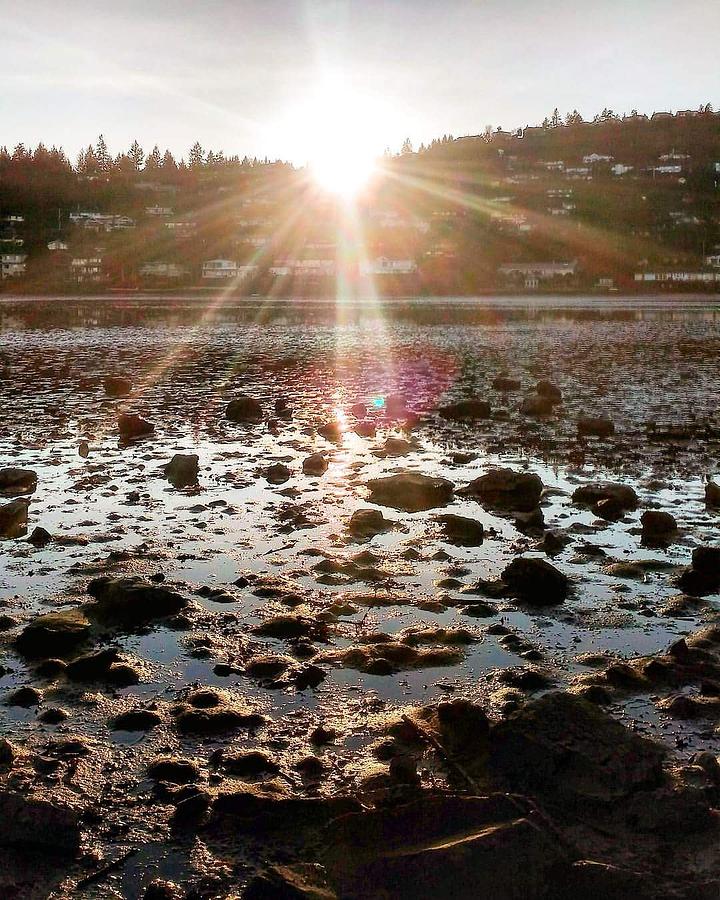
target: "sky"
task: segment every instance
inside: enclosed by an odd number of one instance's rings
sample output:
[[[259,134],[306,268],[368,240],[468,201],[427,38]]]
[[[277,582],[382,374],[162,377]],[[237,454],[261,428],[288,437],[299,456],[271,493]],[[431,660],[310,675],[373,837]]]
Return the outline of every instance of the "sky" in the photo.
[[[407,136],[415,146],[438,136],[482,133],[487,125],[508,129],[538,123],[557,106],[562,113],[577,108],[586,118],[607,107],[619,112],[693,108],[708,102],[720,109],[719,0],[593,0],[291,0],[116,0],[111,4],[103,0],[0,0],[0,145],[62,145],[71,157],[102,133],[113,154],[126,149],[134,138],[148,151],[156,144],[184,157],[195,140],[217,152],[304,161],[314,140],[335,128],[356,127],[379,154],[386,146],[396,151]]]

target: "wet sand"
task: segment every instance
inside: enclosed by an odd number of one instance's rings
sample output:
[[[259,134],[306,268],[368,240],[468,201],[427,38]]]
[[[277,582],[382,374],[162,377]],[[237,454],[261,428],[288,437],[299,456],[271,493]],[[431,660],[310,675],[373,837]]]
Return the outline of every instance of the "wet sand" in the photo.
[[[13,743],[13,761],[0,770],[4,787],[23,796],[54,798],[81,812],[82,851],[34,882],[15,870],[4,876],[19,896],[68,896],[82,878],[101,871],[83,896],[139,897],[153,877],[169,879],[198,896],[239,896],[267,862],[316,861],[313,840],[296,829],[299,848],[254,834],[239,842],[211,828],[223,811],[218,795],[250,785],[296,798],[359,798],[367,809],[387,806],[423,792],[469,789],[433,743],[382,753],[401,714],[465,698],[499,724],[551,690],[583,696],[632,731],[663,742],[667,770],[693,766],[699,754],[720,752],[715,707],[683,714],[677,695],[697,695],[714,670],[658,683],[635,661],[657,656],[717,622],[718,590],[686,591],[683,578],[697,548],[720,546],[720,512],[706,501],[707,481],[720,475],[720,310],[712,300],[632,301],[609,299],[408,302],[341,304],[230,302],[108,300],[4,301],[0,307],[0,466],[35,471],[38,486],[18,495],[29,500],[27,528],[0,544],[0,734]],[[467,485],[498,467],[540,476],[540,502],[524,509],[462,492]],[[18,638],[41,615],[71,609],[88,618],[88,631],[72,646],[30,653]],[[417,473],[450,481],[449,494],[412,512],[404,489],[397,502],[375,502],[367,483],[399,473]],[[517,556],[543,560],[567,580],[566,598],[554,603],[516,590],[501,576]],[[576,489],[598,481],[630,486],[638,500],[615,510],[577,501]],[[184,801],[203,795],[211,830],[177,829],[171,820]],[[641,518],[649,509],[670,513],[678,526],[662,539],[643,538]],[[175,454],[197,454],[198,475],[172,484],[163,468]],[[107,614],[109,584],[124,597],[135,588],[144,613]],[[704,851],[702,865],[687,849],[681,866],[704,883],[718,875],[719,863]],[[146,436],[124,440],[117,430],[121,414],[136,414],[155,426]],[[245,394],[260,403],[260,412],[242,423],[228,418],[228,403]],[[595,836],[582,837],[597,858],[644,869]],[[612,421],[612,433],[602,437],[577,433],[582,417]],[[178,609],[154,615],[155,591],[180,597]],[[490,404],[467,415],[445,407],[470,397]],[[438,517],[448,513],[474,520],[473,537],[461,521],[458,534]],[[117,727],[128,710],[147,713],[142,729]],[[153,761],[170,758],[188,762],[183,776],[178,768],[152,770]],[[366,530],[350,521],[359,509],[377,511]],[[107,375],[128,379],[131,391],[118,397]],[[207,709],[233,713],[226,722],[208,722]],[[389,765],[392,755],[413,760],[409,770]],[[108,655],[73,667],[74,660],[101,651]]]

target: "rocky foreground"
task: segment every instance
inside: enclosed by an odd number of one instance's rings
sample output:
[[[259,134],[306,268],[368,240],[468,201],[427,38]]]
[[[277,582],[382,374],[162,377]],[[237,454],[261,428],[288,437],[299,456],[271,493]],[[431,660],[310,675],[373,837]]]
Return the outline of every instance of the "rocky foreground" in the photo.
[[[351,396],[325,404],[323,379],[297,359],[246,368],[241,390],[218,359],[177,363],[155,358],[97,377],[102,361],[84,346],[60,366],[8,359],[2,383],[0,513],[4,569],[0,582],[0,897],[255,898],[715,898],[720,896],[720,485],[716,478],[720,423],[706,389],[690,418],[620,401],[620,385],[639,348],[625,347],[603,368],[607,346],[575,347],[565,364],[512,366],[491,349],[482,376],[448,375],[448,361],[414,362],[396,392],[377,393],[356,370]],[[708,346],[695,342],[672,370],[687,375],[695,364],[708,385]],[[205,369],[223,377],[208,388]]]

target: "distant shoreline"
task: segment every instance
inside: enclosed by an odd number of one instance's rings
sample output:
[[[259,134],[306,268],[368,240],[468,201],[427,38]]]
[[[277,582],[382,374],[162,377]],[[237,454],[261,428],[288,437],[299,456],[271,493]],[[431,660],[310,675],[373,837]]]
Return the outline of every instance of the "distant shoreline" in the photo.
[[[280,296],[231,294],[223,298],[222,292],[214,293],[209,288],[174,293],[167,291],[118,291],[109,293],[15,294],[0,295],[0,305],[15,305],[61,301],[141,304],[146,303],[204,303],[208,301],[221,300],[218,306],[286,305],[318,306],[379,304],[391,306],[406,304],[431,305],[472,305],[546,306],[550,305],[571,306],[579,301],[608,307],[620,305],[643,306],[650,304],[662,306],[705,305],[714,306],[720,302],[720,293],[665,293],[661,294],[580,292],[517,294],[499,291],[470,295],[413,295],[357,296],[344,299],[325,296]]]

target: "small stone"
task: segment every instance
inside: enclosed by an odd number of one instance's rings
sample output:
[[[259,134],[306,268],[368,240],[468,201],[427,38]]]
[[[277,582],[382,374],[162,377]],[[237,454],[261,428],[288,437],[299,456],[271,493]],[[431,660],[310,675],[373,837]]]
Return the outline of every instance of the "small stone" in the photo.
[[[150,435],[154,432],[155,428],[154,424],[144,419],[137,414],[121,414],[118,418],[118,428],[120,436],[122,440],[132,440]]]

